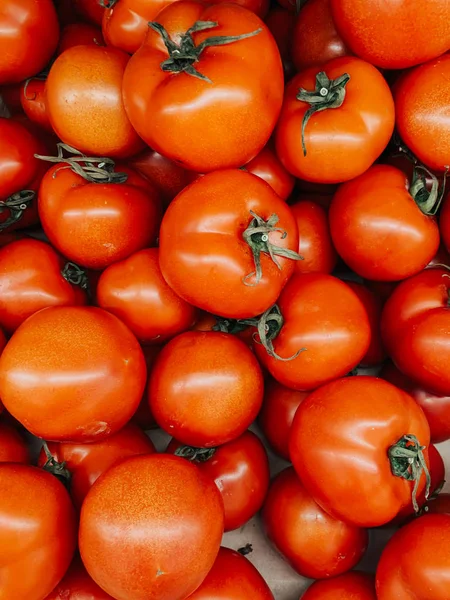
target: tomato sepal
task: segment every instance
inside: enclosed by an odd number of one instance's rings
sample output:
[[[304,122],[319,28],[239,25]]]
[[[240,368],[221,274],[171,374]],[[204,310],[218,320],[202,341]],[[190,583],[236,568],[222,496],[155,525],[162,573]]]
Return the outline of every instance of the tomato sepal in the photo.
[[[212,458],[216,452],[217,448],[216,447],[206,448],[200,448],[187,445],[181,445],[174,453],[175,455],[190,461],[193,462],[206,462]]]
[[[45,453],[47,459],[45,463],[42,468],[44,470],[56,477],[65,487],[69,492],[72,478],[71,472],[67,469],[65,461],[59,463],[57,460],[51,453],[46,442],[43,440],[43,449]]]
[[[10,214],[8,218],[4,222],[0,223],[0,232],[6,229],[19,221],[36,196],[36,192],[32,190],[23,190],[9,196],[6,200],[0,202],[0,215],[4,210],[9,210]]]

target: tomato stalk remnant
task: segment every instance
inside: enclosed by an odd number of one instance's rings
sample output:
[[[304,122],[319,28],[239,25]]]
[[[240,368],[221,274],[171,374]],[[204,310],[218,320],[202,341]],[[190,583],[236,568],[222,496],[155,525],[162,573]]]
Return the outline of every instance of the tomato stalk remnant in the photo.
[[[427,216],[435,216],[439,209],[445,194],[447,173],[448,173],[449,167],[446,170],[442,186],[440,186],[438,178],[423,165],[416,164],[414,169],[412,182],[409,191],[420,210]],[[432,180],[432,185],[431,190],[427,190],[426,179],[427,174]]]
[[[85,271],[76,264],[72,262],[67,262],[63,268],[61,273],[68,283],[81,287],[84,291],[89,289],[89,281]]]
[[[190,446],[184,445],[178,448],[175,452],[175,455],[186,459],[190,461],[206,462],[213,457],[216,451],[216,448],[198,448]]]
[[[45,453],[47,460],[42,468],[46,471],[58,478],[68,490],[70,489],[71,479],[71,475],[70,471],[66,467],[66,462],[59,462],[54,458],[49,449],[47,443],[43,440],[43,449]]]
[[[259,317],[254,320],[254,325],[257,326],[259,339],[255,339],[256,342],[262,344],[267,352],[271,357],[285,362],[290,361],[298,357],[303,352],[307,350],[307,348],[301,348],[292,356],[285,358],[282,357],[277,354],[273,346],[273,340],[276,338],[284,324],[284,319],[278,306],[275,304]]]
[[[9,210],[10,214],[8,218],[4,222],[0,223],[0,231],[2,231],[20,220],[24,212],[29,206],[36,196],[36,192],[29,190],[23,190],[10,196],[5,200],[0,202],[0,213],[2,213],[6,210]]]

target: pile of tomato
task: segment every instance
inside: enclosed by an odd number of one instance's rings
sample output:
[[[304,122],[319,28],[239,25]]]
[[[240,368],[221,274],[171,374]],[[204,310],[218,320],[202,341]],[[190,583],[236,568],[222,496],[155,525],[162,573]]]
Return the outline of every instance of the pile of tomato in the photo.
[[[450,194],[446,189],[450,158],[450,0],[279,0],[279,4],[265,0],[0,0],[0,304],[0,600],[275,600],[269,585],[247,557],[251,544],[235,551],[221,545],[224,532],[238,530],[259,514],[257,525],[299,576],[315,580],[301,597],[308,600],[450,600],[450,495],[442,493],[446,467],[436,445],[450,439]],[[372,574],[358,570],[373,528],[395,528]],[[286,460],[285,468],[271,479],[269,453]],[[156,450],[152,437],[156,427],[165,432],[166,447]]]

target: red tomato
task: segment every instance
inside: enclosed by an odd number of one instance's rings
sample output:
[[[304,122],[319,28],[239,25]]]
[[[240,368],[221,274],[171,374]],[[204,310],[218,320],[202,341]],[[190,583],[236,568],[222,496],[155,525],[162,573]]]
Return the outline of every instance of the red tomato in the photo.
[[[0,463],[9,462],[29,464],[30,462],[30,456],[26,442],[22,436],[15,428],[0,420]]]
[[[385,165],[375,165],[353,181],[341,185],[334,197],[330,208],[329,217],[332,238],[337,251],[349,267],[364,278],[381,281],[395,281],[403,279],[421,271],[435,255],[439,246],[439,231],[438,226],[428,207],[420,205],[419,195],[415,199],[415,192],[412,187],[408,192],[408,183],[405,174],[396,168]]]
[[[1,110],[1,115],[7,117],[9,112],[10,115],[22,115],[23,111],[21,103],[21,94],[22,82],[14,84],[6,85],[2,85],[0,88],[0,94],[2,99]]]
[[[442,243],[433,259],[428,263],[427,267],[445,266],[450,269],[450,255],[447,250]],[[444,237],[444,229],[443,224],[445,217],[443,216],[445,212],[450,214],[449,210],[450,206],[447,206],[447,208],[442,208],[440,216],[440,224],[441,236]],[[450,235],[448,238],[448,244],[450,248]],[[450,222],[449,224],[449,235],[450,233]]]
[[[373,576],[365,573],[353,571],[334,578],[323,581],[318,581],[312,584],[301,598],[301,600],[350,600],[354,598],[354,600],[377,600]]]
[[[254,333],[256,333],[256,328],[253,326],[248,326],[238,320],[224,318],[212,315],[201,311],[194,325],[190,329],[194,331],[216,331],[224,333],[230,333],[237,336],[239,338],[253,351],[254,341]]]
[[[308,394],[307,392],[296,391],[282,385],[275,380],[271,378],[266,382],[263,405],[258,417],[259,424],[265,437],[274,451],[283,458],[290,461],[289,446],[289,441],[290,431],[294,417],[298,407]]]
[[[355,178],[365,172],[385,149],[393,133],[395,117],[394,102],[388,85],[379,71],[368,63],[352,56],[332,59],[321,67],[311,67],[295,76],[287,85],[284,103],[275,136],[277,154],[287,170],[295,176],[308,181],[322,183],[337,183]]]
[[[351,54],[343,40],[337,31],[331,13],[330,0],[309,0],[301,9],[296,19],[291,49],[294,65],[298,71],[315,66],[319,66],[333,59]]]
[[[236,530],[244,525],[261,509],[268,490],[270,477],[268,457],[264,446],[257,436],[250,431],[246,431],[239,437],[217,448],[206,449],[184,446],[174,439],[169,443],[166,452],[187,458],[193,462],[215,482],[222,496],[224,504],[224,531]]]
[[[334,517],[362,527],[371,527],[384,524],[392,520],[403,507],[409,506],[424,487],[426,470],[424,464],[429,465],[427,448],[430,440],[429,427],[424,414],[411,397],[387,382],[374,377],[356,376],[336,380],[311,393],[298,409],[291,429],[290,452],[294,466],[304,485],[321,507]]]
[[[377,600],[448,600],[448,584],[450,569],[450,515],[442,514],[440,515],[426,515],[414,521],[397,531],[389,542],[384,550],[377,568],[376,579]]]
[[[30,2],[30,0],[2,0],[0,11],[0,85],[19,82],[35,75],[44,69],[55,51],[59,36],[59,27],[56,12],[52,0],[39,0],[39,2]]]
[[[105,10],[103,5],[105,4],[105,0],[72,0],[73,4],[75,5],[75,9],[78,14],[85,19],[97,25],[101,26],[103,17]]]
[[[235,4],[216,4],[208,7],[192,0],[173,3],[158,14],[158,22],[147,35],[145,42],[130,60],[124,76],[123,91],[126,110],[135,129],[150,147],[186,168],[203,173],[226,167],[242,167],[260,152],[270,137],[280,112],[283,94],[283,70],[277,46],[267,27],[255,14]],[[195,24],[200,22],[212,23],[209,28]],[[167,36],[167,47],[162,39]]]
[[[345,283],[329,275],[312,273],[294,275],[283,290],[277,302],[278,312],[282,317],[281,321],[276,318],[276,307],[272,314],[264,314],[264,319],[269,327],[269,334],[266,338],[266,348],[261,344],[255,344],[255,350],[258,357],[277,381],[290,388],[301,390],[312,390],[326,382],[347,374],[359,363],[368,350],[370,339],[370,327],[367,314],[362,303],[357,296]]]
[[[383,303],[389,298],[398,284],[398,282],[383,282],[377,281],[365,280],[364,283]]]
[[[138,425],[141,429],[146,430],[153,429],[158,427],[153,415],[150,410],[148,398],[148,387],[150,380],[153,367],[156,359],[162,347],[154,346],[144,346],[142,348],[147,368],[147,379],[145,389],[143,393],[141,401],[138,408],[132,418],[132,421]]]
[[[245,558],[240,554],[228,548],[221,547],[215,563],[202,584],[187,600],[250,600],[274,600],[274,597],[267,584],[256,568]]]
[[[64,577],[56,587],[44,600],[114,600],[111,596],[102,590],[91,578],[86,571],[82,563],[79,559],[75,559]]]
[[[272,483],[262,512],[262,521],[269,538],[293,568],[302,576],[317,579],[327,578],[341,574],[354,567],[363,556],[368,544],[368,534],[366,530],[347,524],[328,515],[314,500],[303,486],[292,467],[281,472]]]
[[[71,561],[76,545],[76,526],[74,510],[68,494],[64,487],[55,477],[37,468],[22,464],[2,463],[0,467],[0,488],[2,492],[0,499],[0,520],[2,524],[0,531],[0,600],[20,599],[33,600],[41,600],[49,594],[63,577]]]
[[[271,147],[271,145],[267,145],[256,157],[246,164],[243,169],[259,177],[268,183],[272,188],[283,200],[287,200],[294,188],[295,182],[295,178],[291,175],[286,170],[280,162],[274,151]]]
[[[164,215],[160,232],[160,265],[164,278],[177,294],[188,302],[211,313],[226,317],[239,319],[252,317],[265,311],[275,302],[294,269],[298,240],[297,226],[289,208],[266,182],[251,174],[238,170],[226,170],[209,174],[195,181],[176,197]]]
[[[447,18],[448,5],[446,0],[431,0],[425,4],[419,0],[397,0],[393,3],[382,0],[368,0],[363,3],[359,0],[331,0],[332,15],[339,31],[349,48],[360,57],[379,67],[390,69],[403,69],[422,63],[447,51],[450,47],[450,24]],[[396,44],[391,43],[395,38]]]
[[[145,454],[151,454],[155,452],[154,446],[150,439],[135,425],[130,423],[118,432],[105,439],[87,444],[79,443],[48,443],[48,449],[53,459],[48,457],[46,452],[42,448],[38,461],[38,465],[53,473],[58,472],[62,467],[68,470],[67,477],[70,481],[70,494],[75,505],[79,510],[85,498],[90,489],[99,477],[117,463],[131,456]]]
[[[39,195],[39,213],[43,229],[51,242],[61,253],[82,266],[93,269],[103,269],[115,262],[125,259],[135,252],[153,244],[156,238],[161,218],[161,208],[159,195],[153,185],[128,167],[118,165],[115,174],[102,168],[100,180],[96,181],[97,175],[87,168],[88,178],[77,173],[73,166],[72,159],[60,159],[62,164],[56,164],[48,170],[41,184]],[[117,183],[110,182],[110,177],[118,177]]]
[[[53,133],[53,129],[50,123],[47,108],[45,94],[45,87],[46,83],[44,78],[37,77],[26,80],[21,87],[21,104],[25,113],[30,120],[48,131]]]
[[[426,507],[426,514],[450,514],[450,493],[440,493],[437,497],[430,500]]]
[[[152,372],[149,388],[150,409],[159,425],[183,444],[199,447],[214,447],[230,441],[241,435],[255,419],[261,407],[263,395],[263,377],[258,362],[245,343],[232,335],[216,332],[202,332],[192,331],[181,334],[168,343],[159,354]]]
[[[0,396],[7,410],[34,435],[53,441],[93,442],[99,440],[116,432],[129,421],[139,404],[145,384],[145,362],[137,340],[125,325],[114,316],[101,309],[90,307],[51,307],[34,314],[14,334],[0,357]]]
[[[443,203],[440,215],[440,221],[439,221],[441,237],[447,253],[450,253],[450,194],[447,195]],[[447,264],[446,260],[443,264]]]
[[[61,32],[57,53],[59,55],[70,48],[81,45],[92,45],[103,46],[105,45],[101,30],[96,26],[86,23],[71,23],[73,24],[66,25]]]
[[[294,68],[291,59],[291,46],[295,22],[291,11],[285,8],[274,5],[269,11],[265,19],[265,23],[274,37],[277,44],[284,67],[285,79],[289,80],[294,73]]]
[[[183,600],[198,588],[212,567],[219,551],[223,530],[223,508],[221,496],[215,484],[194,465],[178,457],[156,454],[130,458],[111,468],[91,489],[82,507],[79,540],[81,556],[89,574],[106,592],[121,600]]]

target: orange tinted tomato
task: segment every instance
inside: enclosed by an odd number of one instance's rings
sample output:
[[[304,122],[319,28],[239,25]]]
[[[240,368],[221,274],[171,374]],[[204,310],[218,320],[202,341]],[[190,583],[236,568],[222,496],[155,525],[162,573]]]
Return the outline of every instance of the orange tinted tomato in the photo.
[[[3,421],[0,421],[0,463],[7,462],[22,463],[26,464],[30,463],[30,456],[26,442],[22,435],[13,427]]]
[[[353,571],[332,579],[323,581],[318,581],[312,584],[301,598],[301,600],[351,600],[377,600],[373,576],[365,573]]]
[[[271,145],[267,145],[256,157],[246,164],[243,169],[259,177],[268,183],[273,189],[283,200],[287,200],[293,190],[295,183],[295,178],[287,172],[280,162]]]
[[[45,80],[37,78],[32,78],[32,79],[25,81],[21,89],[21,101],[22,107],[25,113],[30,120],[38,125],[51,132],[53,131],[48,115],[45,94]]]
[[[96,26],[85,23],[74,23],[68,25],[62,30],[57,51],[58,56],[66,50],[74,46],[83,45],[94,45],[103,46],[104,42],[101,30]]]
[[[102,590],[91,578],[86,571],[81,561],[76,558],[63,578],[53,591],[44,600],[114,600],[111,596]]]

